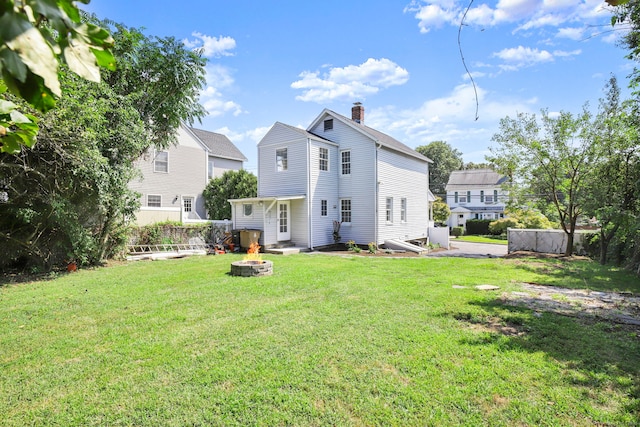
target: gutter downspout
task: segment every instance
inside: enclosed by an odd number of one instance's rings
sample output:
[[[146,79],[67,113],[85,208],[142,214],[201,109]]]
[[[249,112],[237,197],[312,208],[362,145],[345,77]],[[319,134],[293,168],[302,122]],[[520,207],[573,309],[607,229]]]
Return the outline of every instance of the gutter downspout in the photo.
[[[380,187],[378,166],[379,154],[379,149],[381,148],[382,144],[376,141],[375,146],[375,165],[374,169],[375,177],[374,181],[375,185],[375,207],[374,222],[375,220],[374,229],[374,238],[377,246],[379,242],[379,187]]]
[[[306,191],[307,195],[307,215],[308,237],[308,245],[310,250],[313,250],[313,217],[312,212],[311,189],[311,173],[310,166],[311,144],[310,138],[307,138],[307,153],[306,157],[307,161],[307,187]]]

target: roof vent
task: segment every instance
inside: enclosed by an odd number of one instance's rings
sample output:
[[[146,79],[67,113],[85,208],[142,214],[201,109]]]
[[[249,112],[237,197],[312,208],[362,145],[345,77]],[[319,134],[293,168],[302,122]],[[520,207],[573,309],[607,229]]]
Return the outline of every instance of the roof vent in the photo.
[[[352,120],[356,122],[357,123],[364,124],[364,108],[360,102],[355,102],[353,107],[352,108]]]

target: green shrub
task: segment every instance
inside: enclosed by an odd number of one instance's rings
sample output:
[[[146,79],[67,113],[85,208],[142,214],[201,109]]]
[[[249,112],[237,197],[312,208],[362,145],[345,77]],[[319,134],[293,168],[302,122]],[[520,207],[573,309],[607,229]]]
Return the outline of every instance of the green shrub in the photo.
[[[489,234],[489,225],[493,220],[481,219],[472,219],[466,221],[466,235],[485,235]]]
[[[519,223],[516,219],[512,218],[504,218],[498,220],[492,221],[489,225],[489,232],[494,235],[501,235],[506,234],[508,228],[523,228],[522,224]]]
[[[451,234],[456,237],[462,236],[464,233],[464,228],[461,226],[455,226],[457,227],[453,227],[451,231]]]

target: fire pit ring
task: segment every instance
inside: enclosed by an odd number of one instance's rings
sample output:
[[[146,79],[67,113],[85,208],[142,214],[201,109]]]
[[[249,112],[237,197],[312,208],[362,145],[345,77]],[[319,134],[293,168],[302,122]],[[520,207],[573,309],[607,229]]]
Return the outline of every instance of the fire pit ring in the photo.
[[[273,262],[268,260],[243,260],[234,262],[231,265],[231,269],[230,273],[232,276],[251,277],[265,276],[272,275],[273,271]]]

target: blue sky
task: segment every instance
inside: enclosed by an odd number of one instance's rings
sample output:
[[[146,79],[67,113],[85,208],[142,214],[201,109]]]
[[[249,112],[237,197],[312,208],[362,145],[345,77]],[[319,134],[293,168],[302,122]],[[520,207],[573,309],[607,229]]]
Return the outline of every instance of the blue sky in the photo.
[[[203,88],[201,102],[210,114],[194,127],[226,134],[248,158],[245,168],[257,174],[257,142],[276,121],[304,128],[326,107],[349,117],[353,102],[362,102],[365,108],[365,123],[415,148],[441,139],[461,151],[465,161],[482,162],[501,118],[523,112],[538,113],[542,110],[579,112],[586,101],[595,109],[612,72],[624,89],[633,64],[623,58],[627,52],[615,44],[619,33],[610,31],[610,15],[603,0],[524,0],[472,1],[460,33],[460,44],[467,68],[475,81],[475,91],[462,60],[458,42],[460,21],[470,3],[451,0],[327,0],[323,2],[251,0],[192,0],[187,2],[138,0],[94,0],[80,8],[131,27],[142,28],[147,36],[173,36],[191,47],[202,47],[208,59],[207,88]]]

